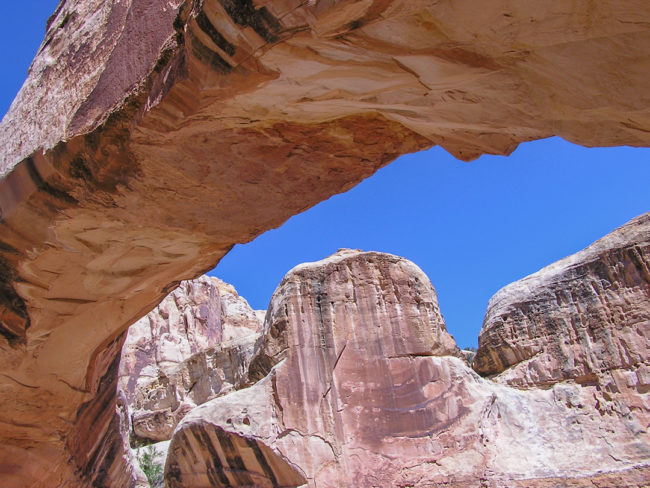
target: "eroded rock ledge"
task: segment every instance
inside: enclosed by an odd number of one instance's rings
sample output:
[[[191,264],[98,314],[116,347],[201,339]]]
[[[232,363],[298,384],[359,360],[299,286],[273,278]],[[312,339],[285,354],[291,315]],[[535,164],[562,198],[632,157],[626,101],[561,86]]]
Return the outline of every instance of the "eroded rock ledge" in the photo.
[[[251,366],[252,373],[269,373],[253,386],[207,402],[190,412],[179,425],[170,444],[165,474],[169,487],[256,486],[363,487],[389,486],[522,487],[645,487],[650,473],[650,438],[647,431],[649,405],[647,388],[614,392],[606,382],[555,381],[550,387],[524,390],[482,378],[470,369],[445,329],[433,288],[425,275],[411,261],[380,253],[344,250],[322,261],[300,265],[288,273],[274,294],[266,318],[262,348]],[[633,246],[649,230],[650,213],[603,239]],[[596,342],[571,349],[576,357],[600,351],[601,345]],[[566,290],[589,282],[589,278],[579,273],[562,282]],[[567,259],[574,263],[589,263],[585,251]],[[603,322],[611,339],[625,331]],[[544,338],[550,349],[563,341],[562,335]],[[620,339],[620,348],[632,355],[637,346]],[[634,274],[635,267],[625,262],[613,264]],[[621,367],[620,375],[635,375],[634,368]],[[555,265],[539,272],[550,276]],[[648,339],[641,337],[642,347],[647,347]],[[648,300],[638,308],[648,309]],[[628,312],[638,310],[634,302]]]
[[[650,387],[649,341],[650,321],[650,212],[638,217],[584,249],[500,290],[490,301],[484,324],[479,337],[479,348],[473,364],[476,371],[485,375],[494,375],[497,381],[522,387],[547,386],[565,380],[586,384],[601,384],[611,394],[627,391],[646,393]]]
[[[637,457],[647,465],[650,458],[650,350],[650,212],[636,218],[582,250],[500,290],[490,301],[479,339],[479,348],[473,363],[474,369],[500,383],[526,389],[546,388],[554,391],[561,385],[583,385],[581,390],[591,395],[591,404],[577,403],[578,408],[602,419],[604,425],[616,418],[624,422],[626,435],[640,443],[622,443],[612,455],[622,460]],[[637,486],[631,481],[616,476],[610,480],[593,481],[597,486]],[[616,428],[600,436],[600,442],[607,441],[621,433]],[[638,486],[647,486],[650,475],[645,467],[645,479]]]
[[[556,134],[584,145],[650,145],[648,70],[650,6],[645,1],[491,2],[478,10],[475,2],[408,0],[316,1],[264,0],[63,0],[52,18],[28,79],[0,127],[3,151],[0,162],[0,371],[0,454],[5,486],[111,485],[111,473],[128,475],[118,443],[107,442],[111,423],[103,415],[114,408],[114,365],[126,327],[152,309],[182,279],[195,277],[211,267],[236,243],[245,242],[333,194],[349,188],[401,154],[440,144],[467,161],[482,153],[508,154],[520,142]],[[115,486],[129,486],[122,478]]]
[[[254,311],[232,286],[214,277],[203,276],[194,280],[183,282],[151,312],[130,327],[121,355],[118,388],[123,393],[130,412],[131,440],[165,441],[170,439],[178,422],[194,407],[247,384],[249,364],[255,352],[255,347],[262,332],[262,323],[259,312]]]

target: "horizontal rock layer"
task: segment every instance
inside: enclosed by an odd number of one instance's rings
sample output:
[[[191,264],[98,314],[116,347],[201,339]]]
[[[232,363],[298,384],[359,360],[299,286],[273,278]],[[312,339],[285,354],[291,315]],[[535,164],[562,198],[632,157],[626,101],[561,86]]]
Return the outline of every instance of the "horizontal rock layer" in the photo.
[[[439,144],[467,161],[483,153],[508,154],[520,142],[556,134],[583,145],[649,145],[648,63],[650,6],[644,1],[513,2],[498,0],[477,10],[475,2],[408,0],[275,0],[253,1],[207,0],[64,0],[57,7],[24,86],[0,127],[1,154],[0,165],[0,336],[0,457],[13,460],[0,468],[8,486],[60,486],[92,483],[87,474],[99,470],[98,458],[68,450],[67,445],[101,445],[102,430],[75,430],[85,412],[109,406],[102,389],[116,350],[112,347],[128,326],[153,308],[181,279],[194,278],[213,266],[234,244],[247,241],[335,193],[345,191],[399,155]],[[124,472],[117,457],[111,472]]]
[[[303,480],[290,482],[291,476],[304,479],[309,487],[444,486],[483,487],[602,486],[641,487],[650,474],[650,440],[646,427],[624,401],[604,399],[600,385],[563,382],[546,389],[522,390],[483,379],[472,371],[446,332],[434,292],[426,276],[411,262],[389,255],[345,250],[320,262],[301,265],[289,272],[274,294],[265,323],[266,334],[259,357],[251,363],[251,370],[259,374],[270,367],[269,373],[253,386],[207,402],[190,412],[179,425],[170,444],[165,475],[170,487],[250,486],[252,479],[259,486],[278,486],[277,476],[284,476],[283,486],[300,486]],[[253,455],[259,445],[266,448],[262,457]],[[264,462],[282,467],[268,470]]]

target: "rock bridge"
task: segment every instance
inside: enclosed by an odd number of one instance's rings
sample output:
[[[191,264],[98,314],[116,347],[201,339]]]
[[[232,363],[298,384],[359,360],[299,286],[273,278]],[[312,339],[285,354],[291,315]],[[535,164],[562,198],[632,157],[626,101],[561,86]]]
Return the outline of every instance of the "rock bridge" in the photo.
[[[194,277],[213,267],[234,244],[246,242],[333,194],[345,191],[400,155],[438,145],[467,162],[483,154],[509,154],[519,143],[555,135],[584,146],[650,146],[650,5],[645,1],[494,1],[480,5],[468,0],[62,0],[48,23],[46,35],[23,87],[0,126],[0,275],[0,470],[4,486],[129,486],[132,482],[114,412],[116,367],[126,327],[157,304],[180,280]]]

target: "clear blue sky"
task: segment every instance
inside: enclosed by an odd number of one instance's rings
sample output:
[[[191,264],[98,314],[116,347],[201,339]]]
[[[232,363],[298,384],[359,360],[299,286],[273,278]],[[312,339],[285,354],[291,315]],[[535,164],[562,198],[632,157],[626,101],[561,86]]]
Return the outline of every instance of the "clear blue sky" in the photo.
[[[501,287],[583,248],[633,217],[650,210],[650,149],[610,148],[586,149],[554,138],[525,144],[509,157],[484,156],[472,163],[459,162],[439,148],[401,158],[345,194],[336,196],[291,219],[280,228],[266,233],[249,244],[236,246],[213,273],[236,287],[254,308],[265,309],[273,291],[285,273],[298,263],[318,260],[343,247],[389,252],[410,258],[427,273],[437,290],[441,308],[449,329],[461,347],[475,345],[488,300]],[[5,21],[1,44],[0,111],[4,114],[24,79],[28,66],[42,39],[46,20],[58,3],[54,0],[30,1],[28,9],[17,2],[2,2],[0,14]]]

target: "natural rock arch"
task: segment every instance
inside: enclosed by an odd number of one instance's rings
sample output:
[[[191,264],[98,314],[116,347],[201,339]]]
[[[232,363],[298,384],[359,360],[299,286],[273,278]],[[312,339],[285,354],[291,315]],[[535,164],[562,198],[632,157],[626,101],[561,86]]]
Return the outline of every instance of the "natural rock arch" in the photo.
[[[63,0],[48,23],[46,36],[25,84],[0,127],[4,151],[0,163],[0,355],[0,455],[5,486],[129,485],[113,417],[115,364],[126,327],[153,307],[181,279],[193,277],[210,268],[236,243],[245,242],[333,194],[349,188],[401,154],[440,144],[463,160],[485,153],[508,154],[519,142],[556,135],[583,145],[650,145],[648,66],[650,6],[645,2],[602,1],[492,2],[477,12],[475,2],[375,0],[306,2],[297,0],[130,0],[118,2]]]

